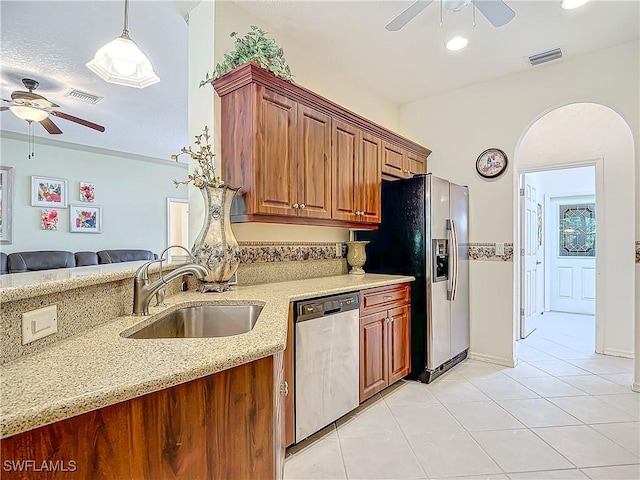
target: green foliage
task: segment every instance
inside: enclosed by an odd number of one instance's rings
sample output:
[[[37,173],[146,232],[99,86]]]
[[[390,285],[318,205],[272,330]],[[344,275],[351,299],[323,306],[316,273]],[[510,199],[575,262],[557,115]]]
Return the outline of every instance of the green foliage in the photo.
[[[266,37],[266,32],[252,24],[251,29],[244,37],[238,37],[237,32],[233,32],[229,35],[235,39],[235,50],[229,53],[224,54],[223,62],[216,64],[212,77],[208,72],[204,81],[199,82],[201,87],[221,77],[230,71],[248,62],[255,62],[261,67],[267,69],[275,75],[289,81],[293,78],[289,67],[286,63],[283,49],[276,44],[274,40]]]

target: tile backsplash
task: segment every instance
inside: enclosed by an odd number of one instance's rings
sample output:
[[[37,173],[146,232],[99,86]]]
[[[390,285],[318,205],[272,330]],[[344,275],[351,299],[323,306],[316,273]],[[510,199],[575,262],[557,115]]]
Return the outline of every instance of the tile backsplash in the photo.
[[[496,255],[496,243],[469,243],[469,260],[496,261],[513,261],[514,248],[512,243],[504,243],[504,255]]]

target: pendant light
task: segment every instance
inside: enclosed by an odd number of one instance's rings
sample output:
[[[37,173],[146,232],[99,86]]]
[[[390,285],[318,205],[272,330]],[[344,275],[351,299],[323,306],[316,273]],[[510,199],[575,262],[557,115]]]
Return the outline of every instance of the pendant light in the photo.
[[[124,25],[122,35],[98,50],[93,60],[87,63],[87,67],[103,79],[108,82],[131,87],[143,88],[161,81],[155,73],[149,60],[129,36],[128,25],[128,14],[129,0],[125,0]]]

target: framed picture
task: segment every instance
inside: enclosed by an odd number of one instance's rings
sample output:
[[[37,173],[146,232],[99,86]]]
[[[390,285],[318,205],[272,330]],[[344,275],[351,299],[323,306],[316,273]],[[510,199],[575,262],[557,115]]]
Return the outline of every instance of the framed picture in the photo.
[[[75,233],[102,233],[102,208],[98,206],[83,204],[85,205],[70,205],[70,232]]]
[[[41,214],[41,230],[51,230],[55,231],[58,230],[59,214],[58,210],[52,209],[42,209]]]
[[[13,193],[13,167],[5,166],[0,166],[0,244],[12,244],[12,215]]]
[[[32,185],[31,190],[32,198],[31,205],[52,208],[67,208],[67,181],[62,179],[49,178],[43,177],[32,176]]]
[[[79,200],[85,202],[95,202],[95,185],[92,183],[84,182],[80,182],[79,190],[80,196]]]

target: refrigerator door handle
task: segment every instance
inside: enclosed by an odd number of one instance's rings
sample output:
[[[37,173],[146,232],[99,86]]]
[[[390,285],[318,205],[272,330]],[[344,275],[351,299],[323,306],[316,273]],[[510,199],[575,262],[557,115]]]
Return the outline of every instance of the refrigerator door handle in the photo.
[[[456,224],[454,219],[450,219],[451,228],[452,244],[450,251],[450,256],[453,250],[452,260],[453,258],[452,267],[452,276],[451,289],[450,300],[454,302],[456,294],[458,283],[458,269],[459,261],[458,236],[457,231]]]

